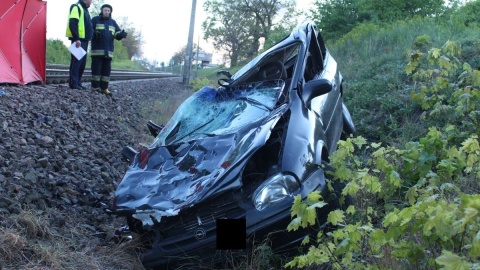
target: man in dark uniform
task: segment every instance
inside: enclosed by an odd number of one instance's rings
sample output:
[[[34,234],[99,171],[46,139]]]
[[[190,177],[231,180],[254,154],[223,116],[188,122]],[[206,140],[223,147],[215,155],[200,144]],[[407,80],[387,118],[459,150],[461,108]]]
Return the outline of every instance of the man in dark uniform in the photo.
[[[71,5],[67,25],[66,35],[77,48],[82,47],[86,52],[88,47],[89,42],[92,38],[93,34],[93,29],[90,15],[88,9],[91,5],[93,0],[79,0],[78,3]],[[86,89],[82,85],[82,78],[86,64],[86,55],[79,59],[77,59],[72,53],[70,64],[69,85],[71,89]]]
[[[91,52],[92,61],[91,64],[92,77],[91,84],[93,90],[104,94],[108,96],[112,95],[108,88],[111,71],[111,64],[114,52],[114,39],[121,40],[127,37],[127,33],[123,30],[121,30],[115,20],[111,18],[112,6],[107,4],[102,5],[100,15],[96,16],[92,19],[94,34],[92,41]]]

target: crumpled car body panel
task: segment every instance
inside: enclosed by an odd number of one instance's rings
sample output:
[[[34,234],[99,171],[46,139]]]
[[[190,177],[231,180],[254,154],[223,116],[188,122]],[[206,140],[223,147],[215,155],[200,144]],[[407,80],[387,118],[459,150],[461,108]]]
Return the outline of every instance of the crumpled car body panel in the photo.
[[[349,112],[342,100],[342,77],[337,68],[337,64],[326,48],[319,32],[313,23],[307,22],[293,30],[291,34],[252,60],[217,88],[205,87],[194,94],[179,107],[173,116],[158,133],[152,144],[135,155],[115,194],[113,213],[125,216],[131,229],[140,234],[148,235],[150,242],[149,250],[142,255],[144,266],[150,267],[167,264],[174,258],[180,258],[186,255],[200,255],[215,246],[216,232],[215,221],[221,219],[246,219],[246,235],[261,238],[272,231],[284,231],[290,219],[290,209],[294,195],[300,194],[304,198],[313,191],[319,191],[326,200],[331,195],[326,186],[326,176],[322,165],[328,164],[329,156],[336,148],[340,137],[354,132],[355,128]],[[300,241],[303,235],[288,237],[283,234],[274,245],[280,250]],[[323,214],[324,218],[331,209],[325,208]]]
[[[173,117],[173,121],[169,121],[150,148],[141,150],[125,175],[116,192],[116,203],[117,209],[135,209],[147,214],[145,224],[153,224],[148,215],[157,210],[172,213],[194,204],[207,196],[229,189],[239,188],[242,184],[238,173],[231,167],[241,167],[242,163],[260,147],[265,143],[270,129],[282,114],[286,107],[270,111],[265,108],[255,108],[242,98],[255,95],[242,91],[233,92],[234,102],[228,102],[223,109],[228,108],[228,112],[220,112],[215,108],[215,114],[210,116],[213,120],[207,120],[207,114],[212,114],[212,110],[206,110],[205,115],[200,115],[201,122],[191,121],[193,114],[198,120],[199,109],[211,106],[216,106],[220,103],[226,103],[222,93],[213,93],[218,91],[207,87],[201,90],[180,106],[178,115]],[[273,85],[272,93],[277,95],[283,86],[283,81],[274,81],[266,85]],[[164,143],[176,128],[176,140],[168,144]],[[226,127],[224,119],[218,120],[223,114],[232,123],[236,123]],[[238,116],[236,106],[242,106],[242,114]],[[197,131],[200,135],[192,139],[191,135]],[[269,91],[262,82],[262,91]],[[215,94],[219,97],[217,101],[212,99]],[[190,121],[183,126],[184,118]],[[192,128],[196,124],[202,128]],[[204,122],[209,123],[212,127],[207,126]],[[231,120],[235,118],[241,118],[241,120]],[[180,121],[174,121],[177,116]],[[219,135],[213,134],[208,132],[215,132]],[[272,95],[267,93],[266,98]],[[232,95],[231,90],[227,95]]]

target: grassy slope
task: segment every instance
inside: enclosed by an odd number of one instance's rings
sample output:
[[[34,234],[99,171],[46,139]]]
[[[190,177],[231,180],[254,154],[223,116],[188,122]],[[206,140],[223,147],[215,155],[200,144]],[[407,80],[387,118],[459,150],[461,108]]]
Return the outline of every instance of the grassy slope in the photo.
[[[439,48],[448,40],[458,41],[462,44],[463,60],[469,62],[474,68],[479,66],[479,57],[480,49],[478,40],[480,35],[477,27],[468,27],[449,21],[429,19],[415,19],[410,21],[401,21],[388,26],[364,25],[359,27],[329,46],[332,54],[337,61],[346,82],[345,98],[357,126],[358,132],[363,136],[373,141],[382,141],[401,145],[405,142],[417,139],[424,134],[428,126],[418,121],[419,108],[410,102],[410,92],[414,84],[406,74],[405,69],[408,62],[407,54],[418,36],[426,35],[430,37],[431,44],[426,44],[427,48],[435,47]]]

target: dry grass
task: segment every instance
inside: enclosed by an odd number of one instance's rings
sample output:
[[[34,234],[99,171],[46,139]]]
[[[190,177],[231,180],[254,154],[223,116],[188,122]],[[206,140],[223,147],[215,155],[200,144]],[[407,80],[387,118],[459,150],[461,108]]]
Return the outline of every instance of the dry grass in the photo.
[[[99,270],[118,269],[140,270],[144,269],[135,251],[139,244],[135,241],[120,243],[115,243],[112,238],[104,235],[94,234],[79,222],[73,219],[67,221],[62,228],[54,228],[49,223],[50,215],[46,213],[36,214],[32,211],[24,211],[19,214],[0,218],[0,269],[46,269],[50,270],[79,269]],[[115,230],[111,224],[111,232]]]
[[[24,251],[28,245],[28,240],[23,237],[15,230],[4,228],[0,228],[0,257],[5,261],[14,261],[18,254],[22,253],[23,249]]]
[[[155,100],[154,102],[148,101],[144,101],[141,107],[141,115],[157,124],[166,124],[173,115],[177,109],[187,98],[193,94],[193,92],[181,92],[176,95],[164,100]],[[144,130],[145,135],[139,138],[139,142],[143,142],[144,143],[153,141],[150,135],[147,130],[146,122],[141,124],[141,130]],[[134,135],[131,136],[138,136],[138,134]]]
[[[40,216],[35,215],[34,211],[25,211],[18,214],[14,220],[16,229],[21,231],[25,234],[27,238],[34,238],[47,239],[51,237],[52,235],[49,228],[50,226],[45,219]]]

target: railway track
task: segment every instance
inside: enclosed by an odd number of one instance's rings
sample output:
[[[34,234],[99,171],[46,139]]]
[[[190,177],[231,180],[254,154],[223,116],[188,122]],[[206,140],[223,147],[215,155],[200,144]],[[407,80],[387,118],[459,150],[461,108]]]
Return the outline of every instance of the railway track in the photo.
[[[112,69],[110,79],[111,81],[126,80],[146,79],[161,78],[177,77],[181,77],[181,75],[172,73],[164,72],[137,71],[119,69]],[[69,74],[69,65],[50,64],[46,64],[46,84],[60,84],[68,82]],[[86,68],[82,78],[84,82],[91,82],[91,72],[90,68]]]

